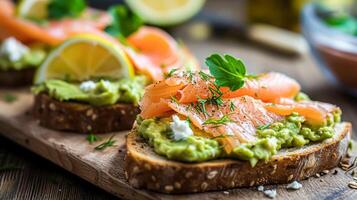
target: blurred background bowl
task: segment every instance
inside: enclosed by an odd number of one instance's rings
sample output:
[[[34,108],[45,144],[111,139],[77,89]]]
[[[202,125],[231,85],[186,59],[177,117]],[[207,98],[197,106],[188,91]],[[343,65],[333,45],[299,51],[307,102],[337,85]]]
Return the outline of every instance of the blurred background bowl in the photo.
[[[324,73],[333,84],[353,95],[357,97],[357,36],[349,35],[331,27],[327,26],[318,14],[318,4],[310,3],[305,6],[302,13],[302,27],[303,33],[308,42],[309,46],[310,46],[315,59]]]

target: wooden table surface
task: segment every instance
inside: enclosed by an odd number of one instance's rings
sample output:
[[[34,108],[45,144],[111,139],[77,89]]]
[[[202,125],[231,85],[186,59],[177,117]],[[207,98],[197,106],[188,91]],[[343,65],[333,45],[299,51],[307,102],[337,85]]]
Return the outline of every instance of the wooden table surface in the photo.
[[[16,199],[20,200],[25,199],[46,199],[50,200],[59,199],[115,199],[117,198],[89,184],[72,174],[65,171],[46,160],[28,151],[14,143],[0,136],[0,199]],[[328,83],[309,54],[302,57],[291,57],[282,55],[249,43],[229,38],[220,39],[216,38],[203,41],[194,41],[186,38],[185,41],[192,51],[203,64],[204,58],[215,52],[224,53],[228,53],[243,59],[248,67],[250,72],[254,73],[273,70],[285,73],[296,79],[301,83],[303,90],[316,100],[320,100],[333,103],[340,106],[343,111],[343,119],[352,122],[353,126],[357,128],[357,99],[346,95],[340,92]],[[186,33],[178,31],[177,36],[179,37]],[[356,140],[357,136],[355,133],[352,137]]]

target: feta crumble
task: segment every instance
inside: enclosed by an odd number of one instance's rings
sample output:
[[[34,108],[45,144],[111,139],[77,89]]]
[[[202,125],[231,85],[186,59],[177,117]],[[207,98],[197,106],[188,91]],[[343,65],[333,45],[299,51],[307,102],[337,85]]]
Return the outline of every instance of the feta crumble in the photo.
[[[13,37],[10,37],[3,41],[2,45],[0,47],[0,57],[5,56],[9,59],[9,61],[15,62],[20,60],[29,50],[29,48],[24,45]]]
[[[258,186],[257,190],[261,192],[264,191],[264,186],[260,185],[261,186]]]
[[[294,181],[292,182],[285,187],[288,189],[290,189],[297,190],[301,188],[302,188],[302,184],[296,181]]]
[[[170,123],[170,128],[172,129],[173,133],[173,139],[176,141],[180,140],[185,139],[188,137],[193,135],[193,132],[191,128],[190,127],[188,122],[184,120],[180,120],[178,116],[176,115],[174,115],[172,116],[173,122]]]
[[[86,82],[82,82],[80,85],[80,90],[85,91],[83,92],[88,92],[94,90],[96,87],[96,83],[92,81],[85,81]]]
[[[263,191],[264,195],[268,197],[273,199],[274,198],[276,197],[277,193],[276,194],[276,189],[270,189],[272,190],[267,190]]]

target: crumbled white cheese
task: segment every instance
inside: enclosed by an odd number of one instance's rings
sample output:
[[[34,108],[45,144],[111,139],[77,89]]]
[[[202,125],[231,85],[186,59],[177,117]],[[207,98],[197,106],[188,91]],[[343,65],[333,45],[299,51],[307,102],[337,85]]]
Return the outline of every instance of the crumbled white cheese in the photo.
[[[186,139],[188,137],[193,135],[193,132],[191,128],[190,127],[188,122],[184,120],[180,120],[178,116],[176,115],[174,115],[172,116],[173,122],[170,123],[170,128],[172,129],[173,133],[173,139],[177,141],[178,140]]]
[[[111,82],[107,80],[103,80],[102,82],[105,88],[110,88],[112,86]]]
[[[80,89],[85,92],[88,92],[93,90],[94,88],[95,90],[96,84],[96,83],[92,81],[84,81],[86,82],[82,82],[80,85]]]
[[[3,56],[9,57],[8,58],[9,60],[13,62],[19,61],[29,50],[29,48],[24,45],[13,37],[10,37],[3,41],[2,45],[0,47],[0,57]]]
[[[301,188],[302,188],[302,184],[296,181],[293,181],[293,182],[287,185],[286,188],[289,189],[297,190]]]
[[[264,191],[264,186],[260,185],[261,186],[258,186],[257,190],[261,192]]]
[[[274,198],[275,198],[277,194],[275,189],[270,189],[272,190],[267,190],[263,191],[264,195],[268,197],[273,199]]]

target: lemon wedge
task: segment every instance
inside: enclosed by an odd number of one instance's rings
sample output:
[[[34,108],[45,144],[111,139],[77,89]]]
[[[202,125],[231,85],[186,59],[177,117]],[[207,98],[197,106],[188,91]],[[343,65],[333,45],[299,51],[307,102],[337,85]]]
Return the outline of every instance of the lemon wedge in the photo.
[[[178,24],[187,20],[196,14],[203,6],[206,0],[126,0],[127,5],[138,15],[146,22],[152,24],[161,26]]]
[[[41,83],[50,79],[58,79],[72,81],[82,81],[99,78],[114,79],[118,79],[126,77],[134,77],[134,69],[131,63],[122,48],[99,36],[91,34],[81,34],[83,35],[78,35],[67,40],[50,53],[46,60],[44,62],[38,69],[35,76],[35,84]]]
[[[21,0],[17,7],[17,12],[18,16],[25,18],[36,19],[40,20],[41,19],[46,19],[48,15],[47,8],[50,1],[51,0]]]

